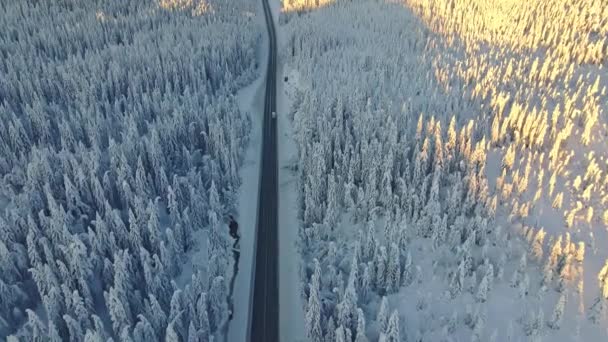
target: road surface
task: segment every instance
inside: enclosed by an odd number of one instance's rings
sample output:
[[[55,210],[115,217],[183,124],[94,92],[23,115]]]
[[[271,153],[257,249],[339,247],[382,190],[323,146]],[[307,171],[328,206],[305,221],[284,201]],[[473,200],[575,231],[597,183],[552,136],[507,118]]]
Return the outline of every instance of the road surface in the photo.
[[[262,0],[269,38],[269,54],[266,81],[266,86],[262,135],[261,163],[255,248],[254,253],[254,283],[250,309],[249,328],[249,342],[278,342],[279,311],[278,294],[278,262],[277,258],[278,250],[277,224],[278,218],[277,213],[278,201],[277,180],[278,176],[277,147],[277,120],[272,113],[276,111],[276,65],[277,53],[275,29],[270,7],[267,0]]]

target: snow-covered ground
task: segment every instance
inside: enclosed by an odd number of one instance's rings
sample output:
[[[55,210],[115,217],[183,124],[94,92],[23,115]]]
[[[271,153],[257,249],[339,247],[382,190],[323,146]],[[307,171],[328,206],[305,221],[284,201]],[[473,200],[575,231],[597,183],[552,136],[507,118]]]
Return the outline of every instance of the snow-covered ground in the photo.
[[[240,172],[242,183],[238,193],[238,214],[235,218],[239,225],[240,240],[239,244],[240,256],[233,294],[234,307],[233,318],[229,325],[228,341],[246,341],[247,325],[249,314],[252,277],[253,255],[256,227],[260,156],[261,138],[261,122],[260,117],[264,105],[259,103],[263,98],[264,84],[262,77],[251,85],[242,90],[239,94],[241,108],[250,112],[252,120],[252,128],[249,145],[245,155],[244,163]]]
[[[301,223],[298,218],[299,199],[298,194],[297,161],[297,147],[293,138],[292,122],[289,113],[292,107],[293,97],[299,86],[298,78],[293,76],[289,67],[285,63],[281,50],[285,48],[285,36],[279,24],[281,5],[280,0],[270,0],[270,3],[277,32],[278,57],[277,76],[277,101],[279,181],[279,221],[278,235],[279,241],[278,257],[279,267],[279,335],[280,341],[291,342],[297,342],[306,340],[306,335],[304,327],[304,314],[302,302],[302,285],[300,272],[302,265],[299,248],[297,241]]]
[[[239,222],[240,244],[240,258],[233,291],[233,317],[229,324],[227,342],[245,342],[247,339],[250,310],[251,288],[254,275],[252,268],[256,235],[256,222],[258,206],[261,141],[262,120],[264,104],[265,80],[267,67],[268,49],[268,39],[265,33],[265,24],[261,1],[257,1],[256,14],[256,19],[262,33],[256,48],[256,57],[258,78],[251,84],[238,92],[238,104],[242,113],[247,113],[252,122],[249,144],[245,154],[244,162],[239,173],[242,183],[238,193],[238,215],[235,219]]]
[[[297,147],[293,138],[293,132],[292,123],[289,116],[294,88],[299,86],[296,75],[284,70],[286,66],[281,63],[277,72],[279,79],[277,92],[278,96],[277,108],[278,112],[279,196],[279,290],[280,321],[279,330],[281,341],[296,342],[305,340],[306,336],[304,326],[304,315],[302,301],[302,285],[300,272],[302,264],[298,241],[299,228],[301,223],[298,217],[299,204],[297,166]],[[288,81],[283,80],[287,75]]]
[[[282,342],[523,341],[606,341],[608,337],[608,6],[607,0],[270,0],[279,42],[277,105],[279,144],[279,271],[280,337]],[[80,1],[0,1],[0,34],[0,167],[0,340],[17,341],[210,341],[246,342],[249,321],[257,210],[262,115],[268,46],[261,0],[84,0]],[[236,266],[226,220],[234,214],[241,235]]]
[[[301,298],[301,278],[299,273],[301,262],[297,244],[297,236],[300,223],[297,217],[298,204],[297,191],[297,179],[294,167],[297,160],[297,151],[292,136],[291,123],[287,114],[291,107],[291,102],[298,84],[295,77],[291,77],[291,82],[284,83],[283,62],[280,58],[277,70],[277,90],[279,181],[279,251],[279,270],[280,340],[291,342],[306,340],[304,328],[304,316]],[[249,111],[253,120],[251,138],[241,173],[243,183],[239,192],[239,222],[241,233],[241,255],[234,293],[234,316],[229,326],[228,342],[246,341],[248,326],[251,284],[253,278],[252,265],[257,210],[261,133],[261,116],[263,112],[264,89],[268,52],[267,35],[264,34],[257,51],[260,77],[252,84],[239,92],[239,105],[242,111]],[[270,1],[276,28],[279,48],[283,45],[283,37],[278,22],[280,6],[280,1]],[[265,24],[260,0],[257,15],[260,26]]]

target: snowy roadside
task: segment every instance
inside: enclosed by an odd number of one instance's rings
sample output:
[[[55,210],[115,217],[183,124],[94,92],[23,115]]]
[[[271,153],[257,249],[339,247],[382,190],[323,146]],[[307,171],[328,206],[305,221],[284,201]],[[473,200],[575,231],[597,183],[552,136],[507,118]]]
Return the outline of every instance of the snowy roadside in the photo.
[[[279,333],[280,341],[287,342],[306,341],[304,312],[302,306],[301,289],[302,283],[299,273],[301,266],[301,255],[297,246],[298,232],[301,223],[298,219],[298,195],[296,165],[297,167],[297,148],[293,136],[292,123],[288,115],[292,105],[293,97],[299,86],[297,73],[284,64],[280,48],[285,45],[285,38],[278,21],[281,5],[279,1],[272,1],[271,5],[277,30],[279,53],[277,96],[279,179],[279,246],[278,250],[279,260],[279,307],[280,312]]]
[[[250,138],[244,161],[239,173],[242,181],[238,194],[238,213],[236,219],[239,225],[240,240],[239,244],[240,252],[238,271],[236,275],[233,296],[233,316],[228,326],[227,341],[234,342],[246,341],[248,328],[251,286],[253,277],[252,272],[256,226],[260,163],[261,133],[261,127],[264,103],[265,76],[267,67],[268,49],[268,41],[265,29],[261,29],[263,33],[256,49],[259,77],[251,84],[239,91],[237,95],[239,108],[242,113],[247,113],[251,121],[251,127]],[[259,25],[265,26],[261,3],[259,0],[256,9],[256,19]]]
[[[301,224],[298,219],[298,201],[297,174],[294,167],[297,162],[297,150],[293,136],[291,123],[287,115],[290,107],[291,100],[288,96],[282,78],[278,86],[278,125],[279,145],[278,149],[279,167],[279,272],[279,292],[280,314],[279,336],[282,342],[305,341],[304,316],[302,305],[301,290],[302,283],[299,274],[299,270],[301,266],[301,257],[297,246],[298,230]],[[279,68],[279,75],[283,75],[283,69],[282,64]]]

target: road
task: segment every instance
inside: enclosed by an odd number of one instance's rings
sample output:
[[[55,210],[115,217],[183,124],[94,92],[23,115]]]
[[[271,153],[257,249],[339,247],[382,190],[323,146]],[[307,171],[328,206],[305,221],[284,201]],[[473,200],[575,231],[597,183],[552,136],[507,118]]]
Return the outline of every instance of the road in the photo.
[[[278,244],[277,227],[278,189],[277,185],[278,173],[277,148],[277,119],[271,114],[276,111],[276,78],[277,44],[274,24],[268,0],[262,0],[269,39],[269,51],[262,133],[261,164],[256,231],[256,237],[254,254],[254,282],[249,319],[249,341],[262,342],[278,342],[279,311],[278,294]]]

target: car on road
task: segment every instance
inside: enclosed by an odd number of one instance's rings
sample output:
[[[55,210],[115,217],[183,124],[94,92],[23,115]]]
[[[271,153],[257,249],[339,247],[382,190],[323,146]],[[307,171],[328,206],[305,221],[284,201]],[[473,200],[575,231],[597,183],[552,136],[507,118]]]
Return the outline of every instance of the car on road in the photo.
[[[272,113],[272,118],[275,119],[276,117],[276,113],[274,110]]]

